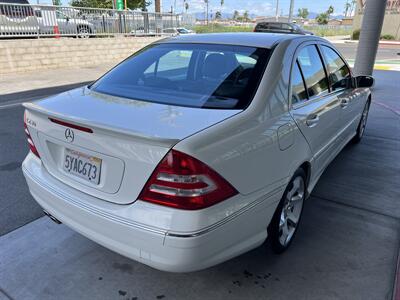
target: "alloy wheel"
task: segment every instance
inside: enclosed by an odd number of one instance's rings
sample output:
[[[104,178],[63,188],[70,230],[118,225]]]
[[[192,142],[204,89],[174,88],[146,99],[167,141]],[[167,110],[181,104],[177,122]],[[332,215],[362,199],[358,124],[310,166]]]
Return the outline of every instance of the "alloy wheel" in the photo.
[[[284,202],[280,217],[279,226],[279,241],[282,246],[286,246],[291,240],[296,230],[300,217],[302,210],[304,200],[305,192],[305,185],[303,177],[297,176],[293,181],[290,189],[287,193]]]
[[[90,32],[88,28],[84,27],[80,27],[78,31],[78,36],[81,38],[89,38],[89,36]]]
[[[369,106],[368,103],[365,107],[363,112],[362,115],[360,123],[359,134],[359,138],[361,138],[363,136],[367,122],[368,114],[369,110]]]

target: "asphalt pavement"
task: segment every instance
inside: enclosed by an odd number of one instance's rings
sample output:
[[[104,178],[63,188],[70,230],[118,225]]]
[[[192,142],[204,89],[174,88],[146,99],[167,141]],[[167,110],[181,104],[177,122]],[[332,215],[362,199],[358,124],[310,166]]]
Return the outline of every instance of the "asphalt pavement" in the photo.
[[[377,61],[384,60],[392,59],[396,59],[400,60],[400,46],[398,45],[380,45],[377,52],[376,59]],[[357,48],[358,44],[354,43],[343,43],[339,44],[334,44],[346,59],[353,60],[354,60],[356,56]]]
[[[28,146],[24,132],[23,121],[23,109],[21,102],[32,101],[82,85],[82,83],[79,84],[67,85],[59,87],[55,87],[11,94],[4,98],[0,102],[0,204],[0,236],[36,219],[44,215],[42,211],[30,195],[25,181],[22,174],[21,167],[22,162],[28,152]]]

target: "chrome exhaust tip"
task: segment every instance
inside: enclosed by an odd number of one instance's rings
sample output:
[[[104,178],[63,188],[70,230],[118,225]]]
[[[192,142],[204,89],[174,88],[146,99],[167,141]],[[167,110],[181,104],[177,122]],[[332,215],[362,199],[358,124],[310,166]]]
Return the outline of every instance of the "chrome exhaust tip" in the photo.
[[[48,217],[54,222],[57,224],[62,224],[62,222],[60,221],[48,212],[45,210],[43,210],[44,214]]]

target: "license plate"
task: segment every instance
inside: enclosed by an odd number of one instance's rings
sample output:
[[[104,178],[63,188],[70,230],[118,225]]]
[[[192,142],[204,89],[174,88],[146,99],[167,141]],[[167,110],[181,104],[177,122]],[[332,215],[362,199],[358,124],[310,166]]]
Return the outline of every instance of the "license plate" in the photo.
[[[66,148],[64,154],[64,162],[63,167],[64,171],[68,173],[86,180],[86,181],[99,185],[100,177],[102,160],[96,157],[91,156],[77,151]]]

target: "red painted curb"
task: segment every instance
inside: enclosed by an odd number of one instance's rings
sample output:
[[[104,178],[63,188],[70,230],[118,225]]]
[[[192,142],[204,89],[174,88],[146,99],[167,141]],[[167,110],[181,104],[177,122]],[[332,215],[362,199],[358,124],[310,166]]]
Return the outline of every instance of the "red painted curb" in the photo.
[[[382,45],[396,45],[400,46],[400,41],[380,41],[379,44]]]

